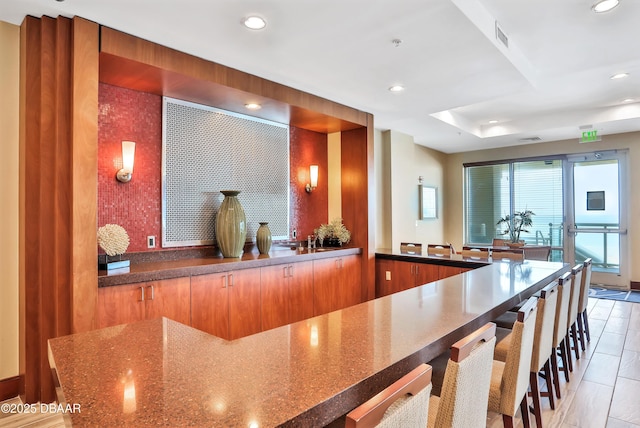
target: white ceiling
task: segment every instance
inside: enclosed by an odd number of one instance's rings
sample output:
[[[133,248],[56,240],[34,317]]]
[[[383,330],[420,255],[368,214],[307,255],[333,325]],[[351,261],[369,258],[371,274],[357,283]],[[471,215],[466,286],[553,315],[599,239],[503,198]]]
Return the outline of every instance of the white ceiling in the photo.
[[[579,138],[582,126],[591,125],[602,135],[640,130],[640,0],[622,0],[618,7],[604,15],[591,12],[592,0],[547,0],[527,1],[499,0],[159,0],[1,0],[0,20],[20,25],[25,15],[80,16],[118,30],[372,113],[377,129],[390,129],[414,136],[415,142],[447,153],[524,144],[521,139],[539,137],[544,141]],[[257,13],[268,21],[266,29],[254,32],[241,26],[241,18]],[[495,21],[510,40],[507,49],[495,37]],[[388,92],[389,86],[402,83],[407,89],[400,93]],[[627,79],[610,80],[609,76],[619,72],[631,73]],[[402,39],[397,48],[392,39]],[[500,121],[492,126],[488,120]]]

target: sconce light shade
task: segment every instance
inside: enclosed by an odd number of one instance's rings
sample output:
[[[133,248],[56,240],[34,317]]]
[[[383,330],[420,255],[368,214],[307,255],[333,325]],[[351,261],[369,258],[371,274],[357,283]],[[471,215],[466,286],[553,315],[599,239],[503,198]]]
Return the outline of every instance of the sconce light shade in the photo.
[[[118,171],[116,175],[118,181],[125,183],[130,181],[132,177],[134,162],[135,146],[135,142],[131,141],[122,141],[122,154],[123,168]]]
[[[305,188],[308,193],[310,193],[317,187],[318,181],[318,165],[310,165],[310,183],[307,184]]]

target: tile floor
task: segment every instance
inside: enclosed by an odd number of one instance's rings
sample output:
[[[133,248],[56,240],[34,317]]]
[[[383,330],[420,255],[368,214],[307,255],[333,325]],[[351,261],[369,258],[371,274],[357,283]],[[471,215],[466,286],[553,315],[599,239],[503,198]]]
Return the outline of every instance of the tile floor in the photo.
[[[543,425],[548,428],[567,428],[571,427],[590,428],[640,428],[640,303],[634,303],[590,298],[588,311],[591,335],[591,341],[585,351],[581,353],[581,359],[574,363],[574,370],[567,384],[561,376],[561,400],[556,401],[556,411],[551,410],[546,399],[542,399],[543,411]],[[61,428],[65,426],[61,416],[44,414],[20,415],[9,415],[0,413],[0,427]],[[487,428],[503,428],[501,415],[490,413],[487,419]],[[535,420],[531,414],[531,424],[535,427]],[[523,427],[520,420],[518,427]]]

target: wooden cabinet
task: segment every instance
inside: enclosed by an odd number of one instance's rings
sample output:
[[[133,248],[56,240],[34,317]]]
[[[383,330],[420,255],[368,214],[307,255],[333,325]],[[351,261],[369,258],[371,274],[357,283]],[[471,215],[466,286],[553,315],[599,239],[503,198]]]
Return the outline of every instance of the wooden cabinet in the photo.
[[[471,270],[470,268],[456,267],[452,266],[448,266],[440,265],[442,266],[438,266],[438,273],[439,279],[441,279],[460,274],[469,270]]]
[[[309,261],[291,264],[270,266],[261,268],[261,296],[262,330],[266,330],[309,318],[313,316],[313,262]]]
[[[316,260],[313,261],[313,299],[314,315],[318,315],[341,309],[350,306],[361,303],[361,282],[360,259],[356,254],[351,256],[339,257]]]
[[[98,288],[98,327],[102,328],[115,325],[129,323],[163,316],[184,324],[190,325],[190,279],[186,277],[165,280]]]
[[[438,265],[416,263],[394,260],[378,259],[376,262],[376,297],[380,297],[415,287],[424,284],[435,281],[439,278]]]
[[[261,331],[260,268],[255,268],[191,277],[191,326],[217,336],[230,340],[256,333]]]

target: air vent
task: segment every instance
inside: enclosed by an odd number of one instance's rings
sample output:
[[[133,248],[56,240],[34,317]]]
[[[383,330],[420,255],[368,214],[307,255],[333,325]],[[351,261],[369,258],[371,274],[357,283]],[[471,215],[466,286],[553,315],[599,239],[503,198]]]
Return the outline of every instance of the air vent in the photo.
[[[528,137],[522,138],[517,141],[521,142],[535,142],[542,141],[542,139],[540,137],[536,136],[532,137]]]
[[[504,46],[508,48],[508,38],[507,36],[502,30],[499,26],[497,21],[495,21],[495,24],[496,38],[501,41],[504,45]]]

